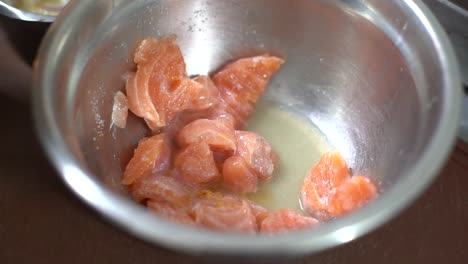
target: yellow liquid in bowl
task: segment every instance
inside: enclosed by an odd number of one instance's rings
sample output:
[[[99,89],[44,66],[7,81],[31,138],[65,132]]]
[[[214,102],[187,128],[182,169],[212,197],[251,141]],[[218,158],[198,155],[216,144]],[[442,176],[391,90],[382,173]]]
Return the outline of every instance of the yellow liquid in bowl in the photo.
[[[301,212],[299,200],[298,200],[303,179],[308,170],[318,161],[321,155],[331,149],[325,137],[311,122],[297,114],[283,109],[275,105],[264,103],[258,103],[246,129],[254,131],[260,134],[271,144],[273,149],[279,158],[278,165],[271,180],[266,182],[261,182],[257,193],[246,195],[247,198],[273,211],[281,208],[288,208]]]

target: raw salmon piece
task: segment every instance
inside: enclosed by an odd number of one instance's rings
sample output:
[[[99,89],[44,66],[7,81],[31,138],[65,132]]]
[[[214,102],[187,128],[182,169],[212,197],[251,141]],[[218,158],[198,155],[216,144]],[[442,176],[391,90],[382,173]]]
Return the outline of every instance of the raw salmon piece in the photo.
[[[130,109],[138,116],[144,118],[151,128],[156,128],[165,126],[166,122],[163,110],[156,107],[155,100],[159,95],[160,89],[165,88],[165,89],[177,87],[181,79],[185,78],[185,65],[180,51],[177,45],[175,36],[159,38],[148,38],[143,40],[136,49],[134,57],[134,61],[137,65],[137,69],[132,82],[132,73],[127,82],[127,93]],[[158,105],[161,109],[165,105]]]
[[[216,103],[217,103],[218,98],[211,96],[216,96],[210,94],[209,87],[207,88],[203,83],[187,78],[181,80],[179,85],[172,93],[168,94],[161,93],[160,98],[157,104],[162,105],[166,104],[166,107],[164,111],[168,122],[172,120],[177,113],[187,110],[197,111],[198,110],[203,110],[210,107]]]
[[[196,121],[194,120],[202,119],[207,117],[207,113],[204,111],[184,111],[186,112],[178,113],[176,116],[167,126],[163,128],[164,133],[169,134],[171,139],[172,138],[175,143],[177,143],[177,136],[183,128],[192,122]],[[188,145],[187,143],[185,146]]]
[[[242,102],[248,102],[255,103],[264,90],[273,74],[277,71],[284,62],[284,60],[275,56],[265,55],[261,55],[259,56],[251,57],[239,59],[225,66],[213,76],[213,81],[220,90],[230,91],[239,96]]]
[[[251,171],[249,167],[245,161],[242,157],[238,155],[234,155],[224,161],[223,170],[222,169],[223,179],[224,185],[228,187],[231,190],[236,193],[255,193],[257,190],[258,177]]]
[[[218,152],[214,151],[213,153],[214,159],[218,168],[218,169],[221,173],[223,170],[224,163],[231,155],[230,153],[222,152]]]
[[[226,112],[220,107],[213,107],[208,110],[207,118],[213,120],[217,120],[223,123],[228,127],[234,129],[236,126],[237,121],[236,120],[232,115]]]
[[[145,82],[152,88],[150,91],[152,97],[160,91],[172,91],[179,86],[181,80],[186,77],[186,66],[181,52],[179,47],[176,43],[177,39],[175,35],[157,38],[147,38],[141,41],[135,52],[134,61],[138,65],[137,74],[142,69],[148,69],[149,76],[145,77]]]
[[[184,180],[191,183],[198,184],[206,183],[214,181],[220,178],[220,172],[219,172],[213,156],[213,153],[207,143],[202,141],[198,141],[187,146],[183,151],[179,153],[175,160],[174,166],[178,168]]]
[[[147,175],[163,171],[167,169],[170,164],[170,147],[164,134],[159,134],[154,136],[142,139],[138,144],[137,148],[134,150],[134,154],[125,169],[122,180],[122,185],[130,185],[139,179]]]
[[[199,93],[198,97],[193,103],[193,107],[197,110],[206,109],[213,106],[218,104],[221,101],[218,88],[216,86],[209,76],[207,76],[201,75],[203,76],[198,76],[192,79],[194,80],[194,81],[199,83],[203,86],[203,90]]]
[[[334,196],[330,200],[330,213],[334,216],[340,216],[348,213],[356,209],[361,207],[366,204],[371,200],[377,195],[377,189],[375,185],[367,178],[362,176],[354,176],[349,179],[343,182],[338,188]]]
[[[127,82],[127,94],[130,108],[136,115],[145,119],[149,127],[155,130],[165,126],[175,117],[177,113],[186,110],[200,110],[208,108],[219,100],[219,96],[216,96],[213,86],[204,86],[209,84],[208,81],[201,78],[197,80],[191,80],[186,75],[186,69],[182,54],[176,42],[176,36],[158,38],[147,38],[142,41],[137,48],[134,56],[134,60],[137,65],[137,70],[135,74],[130,73]]]
[[[186,69],[182,54],[176,42],[176,36],[170,36],[159,38],[147,38],[141,42],[136,51],[134,60],[138,67],[136,74],[138,94],[140,101],[151,103],[156,111],[157,115],[149,115],[147,111],[141,110],[146,116],[142,116],[157,127],[164,127],[167,123],[166,113],[168,106],[169,96],[162,96],[177,89],[180,84],[182,79],[186,78]],[[150,113],[153,113],[152,108]]]
[[[304,210],[308,213],[322,219],[326,219],[330,217],[330,200],[335,194],[337,189],[349,176],[349,169],[346,162],[338,151],[332,151],[322,155],[320,159],[307,173],[304,179],[301,190],[301,203]]]
[[[186,205],[190,203],[190,195],[192,190],[179,179],[175,177],[171,176],[161,175],[154,175],[142,178],[135,182],[131,187],[132,195],[134,199],[139,202],[149,199],[160,202],[167,202],[178,206],[182,206]]]
[[[276,156],[273,151],[269,143],[261,136],[256,133],[248,131],[235,131],[236,140],[237,144],[237,154],[241,156],[245,160],[247,164],[256,174],[259,178],[263,180],[267,180],[271,178],[273,174],[275,166],[276,160]]]
[[[217,88],[211,84],[209,80],[203,77],[192,80],[186,76],[186,69],[182,54],[176,42],[175,36],[164,38],[144,40],[149,43],[142,53],[142,57],[151,57],[152,68],[151,75],[148,80],[151,99],[158,112],[160,121],[159,126],[165,126],[174,118],[177,113],[187,110],[203,110],[215,104],[219,99]],[[151,55],[144,55],[149,51]]]
[[[111,125],[112,126],[114,125],[120,128],[125,128],[126,126],[128,114],[128,103],[127,98],[123,92],[119,91],[115,94],[114,99],[112,114],[111,119],[112,120]]]
[[[218,109],[223,112],[228,114],[233,117],[234,120],[233,125],[235,129],[241,129],[245,127],[249,118],[252,113],[254,109],[254,105],[250,103],[240,103],[238,96],[233,93],[229,91],[221,91],[220,93],[222,98],[222,102],[218,105]]]
[[[207,143],[213,151],[230,153],[232,154],[236,149],[236,142],[233,128],[227,126],[224,121],[219,120],[199,119],[190,123],[183,128],[178,135],[176,139],[178,144],[183,147],[191,144],[197,141],[202,141]]]
[[[147,201],[147,208],[152,212],[169,220],[180,223],[194,225],[195,223],[193,219],[189,215],[187,208],[183,207],[178,207],[173,204],[167,202],[163,202],[151,200]]]
[[[314,227],[319,225],[319,221],[314,218],[306,216],[303,216],[290,209],[283,208],[271,214],[262,221],[260,231],[263,233],[271,234],[274,233],[282,233],[290,231],[297,230]]]
[[[252,234],[257,232],[257,228],[256,219],[248,203],[233,196],[221,195],[213,195],[212,197],[204,199],[198,199],[192,209],[192,214],[197,224],[204,227],[215,230],[229,232],[239,232]]]
[[[158,126],[159,115],[155,108],[150,96],[149,91],[148,85],[143,83],[141,80],[143,74],[149,75],[148,70],[144,69],[139,72],[139,77],[140,81],[139,82],[136,73],[129,73],[126,84],[126,90],[128,102],[129,109],[136,115],[145,119],[146,123],[151,127],[157,128]]]
[[[256,219],[257,226],[260,227],[262,222],[270,215],[270,212],[265,208],[249,200],[244,200],[250,205],[252,212]]]
[[[280,67],[284,60],[270,55],[263,55],[252,57],[239,59],[227,65],[215,74],[212,79],[220,91],[220,95],[227,105],[227,111],[235,117],[240,124],[245,124],[253,109],[253,103],[255,103],[264,91],[271,77]]]
[[[206,109],[200,110],[185,111],[177,114],[173,120],[167,125],[169,126],[164,127],[164,131],[171,135],[179,133],[184,127],[193,122],[199,119],[204,119],[215,120],[225,125],[231,131],[231,135],[233,130],[235,120],[231,115],[225,112],[220,108],[218,103]]]

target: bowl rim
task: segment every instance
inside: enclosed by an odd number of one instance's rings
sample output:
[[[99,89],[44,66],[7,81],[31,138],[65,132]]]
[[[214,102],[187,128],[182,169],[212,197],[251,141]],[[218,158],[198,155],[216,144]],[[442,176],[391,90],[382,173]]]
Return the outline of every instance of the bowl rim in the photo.
[[[425,5],[418,1],[405,1],[403,5],[411,10],[424,24],[432,42],[436,48],[435,52],[445,74],[443,79],[444,97],[444,104],[432,140],[418,162],[405,172],[401,180],[370,204],[344,218],[334,220],[316,229],[298,231],[272,237],[267,235],[249,236],[237,234],[216,233],[212,231],[192,228],[173,223],[154,216],[129,200],[111,192],[91,177],[91,173],[78,165],[77,161],[66,144],[55,119],[52,98],[48,96],[53,86],[51,80],[56,54],[60,44],[60,36],[56,33],[69,24],[72,16],[79,16],[92,6],[92,1],[72,1],[46,35],[40,49],[34,75],[33,104],[33,113],[36,131],[43,147],[64,182],[80,199],[110,221],[138,237],[165,247],[179,250],[196,255],[200,254],[285,255],[297,255],[313,253],[351,241],[373,230],[394,218],[400,212],[411,204],[428,186],[435,178],[447,159],[449,154],[455,143],[461,107],[462,90],[458,66],[453,49],[443,28]],[[134,225],[135,219],[140,224]]]

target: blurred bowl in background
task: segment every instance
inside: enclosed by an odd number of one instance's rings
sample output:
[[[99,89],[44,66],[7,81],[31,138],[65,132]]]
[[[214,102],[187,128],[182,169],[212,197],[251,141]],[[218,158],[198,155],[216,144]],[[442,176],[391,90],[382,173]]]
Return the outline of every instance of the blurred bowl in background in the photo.
[[[28,8],[28,6],[24,9],[17,7],[25,4],[24,1],[16,1],[12,0],[8,1],[0,1],[0,25],[7,33],[10,40],[20,55],[27,63],[32,64],[37,52],[38,48],[45,33],[50,25],[63,8],[66,1],[59,1],[64,3],[52,5],[49,4],[45,1],[35,1],[39,4],[45,5],[43,12],[36,6],[32,6]],[[18,2],[16,6],[14,4]]]
[[[6,16],[16,19],[27,21],[49,22],[53,22],[55,18],[69,1],[69,0],[5,0],[0,0],[0,14]]]

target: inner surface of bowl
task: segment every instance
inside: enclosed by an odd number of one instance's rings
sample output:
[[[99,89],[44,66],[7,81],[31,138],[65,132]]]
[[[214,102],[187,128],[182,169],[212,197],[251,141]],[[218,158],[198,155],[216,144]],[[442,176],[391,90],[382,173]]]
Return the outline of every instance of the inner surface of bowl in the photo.
[[[311,251],[347,241],[376,226],[402,207],[426,186],[441,164],[453,140],[457,110],[448,108],[450,104],[457,106],[456,97],[447,90],[450,77],[445,76],[444,68],[451,67],[440,54],[442,49],[431,23],[422,15],[420,7],[410,1],[360,1],[260,0],[218,1],[210,0],[188,1],[177,0],[113,1],[77,3],[60,17],[47,38],[49,43],[39,60],[46,58],[56,64],[39,67],[39,80],[44,84],[54,84],[41,99],[47,106],[45,124],[57,128],[53,137],[60,138],[69,161],[85,177],[101,192],[108,190],[117,195],[116,205],[97,206],[106,215],[133,232],[169,246],[191,250],[206,250],[207,246],[236,250],[255,251],[260,243],[250,249],[247,240],[237,237],[224,245],[215,245],[207,240],[192,246],[176,238],[168,242],[163,231],[149,231],[149,223],[156,225],[161,222],[130,221],[116,218],[125,216],[105,211],[110,208],[126,210],[132,206],[119,196],[128,196],[119,183],[123,169],[139,139],[149,134],[143,122],[131,116],[126,130],[110,126],[114,92],[124,89],[126,72],[134,68],[132,55],[138,42],[149,36],[176,35],[187,65],[188,75],[207,74],[217,69],[228,61],[245,56],[269,53],[285,57],[286,63],[272,80],[262,100],[274,103],[301,115],[324,134],[332,147],[339,149],[355,172],[368,176],[380,183],[383,192],[377,201],[357,213],[306,234],[300,240],[304,243],[295,250]],[[446,133],[439,154],[426,158],[430,154],[435,134]],[[343,239],[335,232],[353,226],[353,232]],[[454,114],[443,129],[441,121],[451,113]],[[76,192],[84,196],[77,186],[65,179]],[[405,190],[401,187],[411,183],[419,186]],[[83,197],[95,206],[98,202]],[[136,204],[133,213],[140,215]],[[60,48],[60,53],[54,51],[50,47]],[[429,158],[433,158],[433,164],[427,164]],[[276,243],[288,241],[277,238]],[[311,245],[315,238],[319,245]],[[183,230],[191,235],[192,230]],[[422,172],[426,175],[413,175]]]
[[[412,74],[399,49],[386,35],[373,24],[344,6],[336,6],[327,1],[256,1],[244,2],[228,1],[224,3],[200,1],[181,2],[173,1],[151,1],[138,4],[126,4],[120,11],[121,15],[116,14],[102,23],[88,46],[81,49],[80,59],[83,70],[71,70],[77,74],[83,72],[78,78],[76,94],[71,94],[74,107],[69,114],[76,134],[88,168],[111,187],[119,190],[123,165],[128,161],[138,140],[147,134],[144,123],[132,119],[128,130],[110,128],[112,105],[114,92],[124,89],[126,72],[135,68],[132,54],[139,41],[148,36],[176,35],[185,58],[189,75],[206,74],[218,69],[223,63],[240,57],[268,52],[284,57],[286,63],[272,81],[262,99],[282,105],[306,117],[323,132],[332,146],[340,150],[354,170],[377,177],[386,186],[395,182],[410,165],[415,163],[431,133],[423,107],[427,100],[417,89]],[[218,10],[231,10],[221,14]],[[127,18],[123,24],[121,17]],[[434,113],[441,111],[435,108]]]

